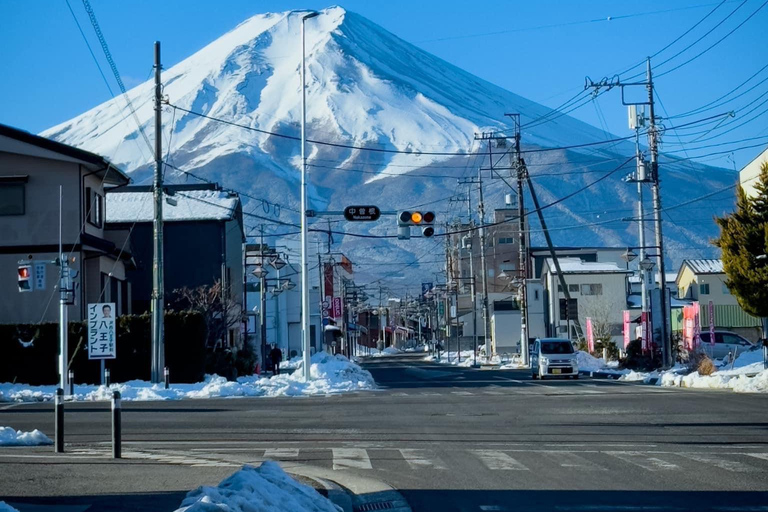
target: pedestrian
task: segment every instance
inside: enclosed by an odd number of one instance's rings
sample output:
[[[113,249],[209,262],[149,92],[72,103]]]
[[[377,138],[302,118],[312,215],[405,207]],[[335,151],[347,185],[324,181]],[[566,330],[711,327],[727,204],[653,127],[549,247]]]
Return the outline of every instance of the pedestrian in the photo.
[[[282,352],[276,345],[277,344],[272,344],[272,348],[270,352],[270,358],[272,363],[273,369],[273,375],[279,375],[280,371],[280,363],[283,357]]]

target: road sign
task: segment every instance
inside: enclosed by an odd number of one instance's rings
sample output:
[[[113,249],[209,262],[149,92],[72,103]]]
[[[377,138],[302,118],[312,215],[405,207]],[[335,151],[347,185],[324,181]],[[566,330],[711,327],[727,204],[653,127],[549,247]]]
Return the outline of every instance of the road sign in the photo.
[[[88,305],[88,349],[89,359],[112,359],[116,358],[116,337],[115,314],[115,303],[92,303]]]
[[[381,214],[380,210],[377,206],[369,205],[364,205],[362,206],[349,206],[344,209],[344,217],[349,221],[375,221],[379,219]]]
[[[35,290],[45,290],[46,286],[46,262],[34,262],[34,270]]]

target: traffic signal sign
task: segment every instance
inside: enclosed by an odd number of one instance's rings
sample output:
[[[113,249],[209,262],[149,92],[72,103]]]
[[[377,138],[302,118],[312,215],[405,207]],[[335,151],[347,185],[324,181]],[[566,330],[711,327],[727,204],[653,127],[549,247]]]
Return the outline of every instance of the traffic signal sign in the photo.
[[[33,291],[32,282],[32,265],[28,264],[18,265],[18,286],[19,292],[29,292]]]
[[[430,211],[425,212],[415,211],[401,211],[398,215],[398,224],[400,228],[410,228],[412,226],[422,227],[422,235],[425,237],[430,237],[434,235],[434,231],[435,213]],[[401,232],[400,239],[406,239],[410,236],[402,236],[405,234]]]

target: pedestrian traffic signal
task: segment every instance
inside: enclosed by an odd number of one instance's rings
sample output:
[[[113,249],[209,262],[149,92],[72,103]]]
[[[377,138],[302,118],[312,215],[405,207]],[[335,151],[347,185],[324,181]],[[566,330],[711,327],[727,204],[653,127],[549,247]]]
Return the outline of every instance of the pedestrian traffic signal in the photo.
[[[29,292],[33,291],[32,284],[32,265],[27,264],[23,264],[18,266],[18,286],[19,292]]]

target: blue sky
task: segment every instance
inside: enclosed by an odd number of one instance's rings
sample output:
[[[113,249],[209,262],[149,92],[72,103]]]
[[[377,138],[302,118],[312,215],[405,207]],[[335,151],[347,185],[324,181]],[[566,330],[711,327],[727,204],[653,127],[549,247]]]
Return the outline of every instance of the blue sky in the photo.
[[[586,75],[596,80],[625,69],[666,46],[721,3],[713,0],[635,1],[598,0],[585,2],[559,0],[470,2],[455,0],[384,1],[350,0],[340,5],[372,20],[402,38],[482,78],[532,100],[554,108],[581,90]],[[0,1],[0,44],[4,77],[0,82],[0,122],[36,132],[72,118],[111,97],[84,43],[65,0]],[[124,82],[129,88],[151,77],[152,42],[162,40],[164,66],[172,66],[254,14],[307,8],[323,9],[331,3],[266,0],[258,1],[143,0],[123,1],[92,0],[92,4]],[[763,32],[768,22],[768,5],[726,39],[690,63],[655,80],[659,97],[671,116],[705,105],[733,89],[768,63],[768,43]],[[738,99],[669,124],[691,121],[750,104],[733,120],[700,137],[712,140],[688,143],[694,136],[679,138],[672,131],[666,133],[664,150],[697,155],[724,152],[702,158],[710,164],[740,168],[768,145],[768,114],[763,114],[768,87],[768,68],[731,96],[757,85]],[[764,4],[759,0],[728,0],[696,29],[654,59],[658,64],[700,38],[698,43],[658,69],[660,74],[711,46]],[[620,135],[628,135],[625,108],[615,90],[574,111],[571,115]],[[80,0],[68,0],[104,68],[108,69]],[[738,7],[734,14],[715,29],[716,24]],[[727,155],[732,149],[751,145],[760,147],[746,148]],[[108,76],[114,91],[118,90],[113,78]],[[659,107],[656,115],[665,116],[665,110]],[[710,145],[752,139],[719,146]],[[752,117],[753,121],[737,126]]]

